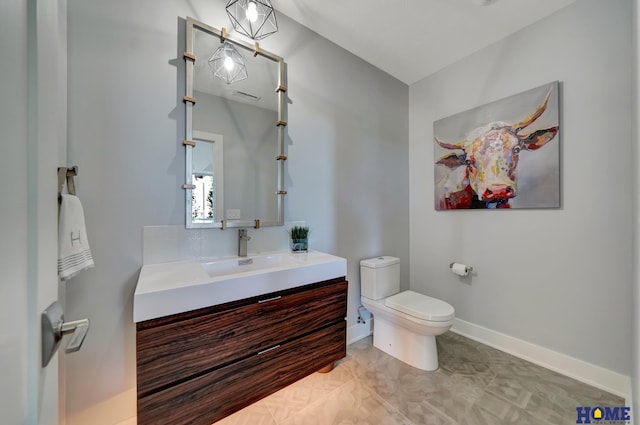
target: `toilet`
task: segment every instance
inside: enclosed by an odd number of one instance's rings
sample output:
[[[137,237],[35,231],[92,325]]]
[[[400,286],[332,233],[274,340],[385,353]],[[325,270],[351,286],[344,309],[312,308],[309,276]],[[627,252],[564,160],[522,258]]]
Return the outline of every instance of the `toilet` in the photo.
[[[433,371],[439,367],[435,337],[444,333],[450,329],[453,323],[455,312],[453,307],[445,302],[410,290],[400,292],[400,261],[398,257],[382,256],[360,261],[361,281],[361,301],[364,307],[374,315],[373,342],[375,347],[412,366],[422,370]]]

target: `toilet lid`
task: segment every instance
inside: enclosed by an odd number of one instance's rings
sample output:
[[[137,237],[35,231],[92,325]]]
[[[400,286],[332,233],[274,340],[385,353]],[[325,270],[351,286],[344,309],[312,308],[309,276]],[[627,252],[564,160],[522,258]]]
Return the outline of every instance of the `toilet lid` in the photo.
[[[385,299],[385,305],[391,308],[421,319],[432,321],[448,321],[454,318],[455,311],[451,305],[441,300],[437,299],[412,291],[405,291],[396,294]]]

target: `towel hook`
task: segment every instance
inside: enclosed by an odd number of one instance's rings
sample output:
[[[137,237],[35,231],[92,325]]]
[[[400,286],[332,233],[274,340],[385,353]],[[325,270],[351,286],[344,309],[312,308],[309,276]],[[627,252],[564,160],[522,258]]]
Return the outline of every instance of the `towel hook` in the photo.
[[[78,166],[73,165],[71,168],[63,167],[58,167],[58,198],[60,202],[65,179],[67,183],[67,189],[68,193],[74,195],[76,194],[75,187],[74,176],[78,176]]]

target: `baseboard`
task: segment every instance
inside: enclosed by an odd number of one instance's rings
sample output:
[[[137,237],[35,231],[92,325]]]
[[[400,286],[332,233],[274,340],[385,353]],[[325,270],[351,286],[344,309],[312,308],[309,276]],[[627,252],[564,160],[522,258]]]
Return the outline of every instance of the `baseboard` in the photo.
[[[136,425],[137,388],[134,386],[108,399],[103,400],[80,411],[72,412],[67,412],[66,425],[84,425],[88,424],[95,425]]]
[[[629,400],[630,377],[618,373],[543,347],[524,341],[460,319],[456,318],[451,331],[479,342],[559,373]]]
[[[633,401],[634,395],[631,379],[629,379],[629,385],[626,398],[625,401],[625,406],[630,406],[631,408],[632,416],[632,420],[630,424],[628,425],[634,425],[634,422],[635,423],[633,419],[636,415],[636,414]]]

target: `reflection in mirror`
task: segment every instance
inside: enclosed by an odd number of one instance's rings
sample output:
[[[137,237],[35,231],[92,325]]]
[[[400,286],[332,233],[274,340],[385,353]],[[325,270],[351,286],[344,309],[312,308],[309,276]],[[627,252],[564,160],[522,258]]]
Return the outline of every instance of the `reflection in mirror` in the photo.
[[[196,57],[195,61],[187,60],[186,99],[193,98],[193,102],[186,101],[186,139],[196,142],[194,148],[187,143],[187,227],[253,227],[258,219],[261,226],[282,225],[284,221],[283,205],[284,139],[284,127],[286,123],[284,116],[284,63],[282,58],[260,49],[253,45],[229,37],[221,38],[219,30],[187,18],[187,52]],[[229,84],[214,75],[207,61],[224,42],[233,43],[245,62],[248,78]]]
[[[194,187],[191,191],[191,219],[193,224],[211,224],[222,217],[222,201],[224,197],[223,148],[223,136],[206,132],[194,131],[193,138],[196,144],[192,149],[188,150],[187,155],[191,155],[191,183]]]

